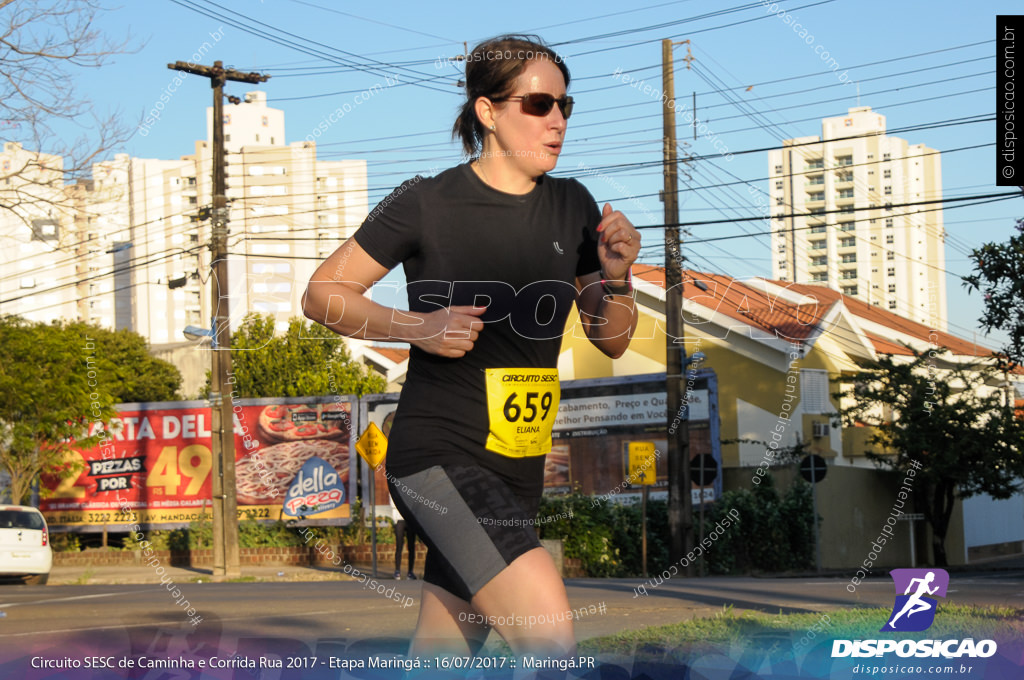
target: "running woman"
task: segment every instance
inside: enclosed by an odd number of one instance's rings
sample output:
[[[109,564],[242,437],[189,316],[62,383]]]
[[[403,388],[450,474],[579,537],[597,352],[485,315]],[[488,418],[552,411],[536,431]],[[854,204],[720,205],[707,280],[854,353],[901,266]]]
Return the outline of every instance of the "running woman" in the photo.
[[[478,45],[466,59],[466,98],[452,130],[471,160],[429,178],[417,177],[402,184],[374,209],[355,234],[315,271],[303,301],[305,315],[344,336],[410,343],[410,364],[389,440],[386,470],[392,497],[403,515],[428,547],[420,613],[410,655],[476,654],[493,626],[516,654],[556,657],[575,653],[575,640],[564,583],[534,529],[559,396],[557,362],[566,321],[574,303],[589,341],[613,359],[624,354],[638,322],[629,271],[640,250],[640,235],[627,218],[606,203],[601,211],[586,188],[575,180],[550,177],[562,151],[574,99],[566,94],[571,74],[561,57],[535,39],[504,35]],[[410,311],[387,308],[363,296],[367,290],[400,263],[406,275]]]

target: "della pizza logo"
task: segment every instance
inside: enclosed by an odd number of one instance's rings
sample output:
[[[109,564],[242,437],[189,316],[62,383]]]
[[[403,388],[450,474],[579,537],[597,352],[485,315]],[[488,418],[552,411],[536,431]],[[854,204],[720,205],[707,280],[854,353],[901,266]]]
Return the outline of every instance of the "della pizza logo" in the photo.
[[[896,593],[894,605],[887,623],[881,628],[880,632],[917,632],[927,630],[934,621],[937,605],[936,597],[945,598],[949,581],[949,573],[942,569],[931,568],[929,569],[897,569],[890,571]]]

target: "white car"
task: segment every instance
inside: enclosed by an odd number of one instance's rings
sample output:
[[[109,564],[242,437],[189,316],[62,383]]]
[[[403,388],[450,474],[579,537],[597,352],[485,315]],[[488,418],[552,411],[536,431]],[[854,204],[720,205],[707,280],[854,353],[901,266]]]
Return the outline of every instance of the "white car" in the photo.
[[[16,576],[24,577],[27,584],[36,585],[46,585],[52,565],[52,551],[49,541],[48,529],[44,517],[38,509],[28,506],[0,505],[0,577]]]

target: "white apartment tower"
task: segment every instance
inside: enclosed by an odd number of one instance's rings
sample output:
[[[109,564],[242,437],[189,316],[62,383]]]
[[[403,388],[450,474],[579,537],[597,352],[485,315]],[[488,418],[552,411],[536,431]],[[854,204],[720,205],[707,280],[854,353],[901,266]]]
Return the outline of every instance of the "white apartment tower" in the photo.
[[[849,108],[848,115],[822,119],[822,136],[784,140],[783,148],[769,153],[773,274],[776,279],[825,285],[940,331],[947,328],[943,215],[940,204],[908,205],[942,198],[940,154],[922,144],[910,145],[906,140],[886,135],[885,117],[866,107]]]
[[[5,142],[0,153],[0,309],[0,315],[18,315],[32,321],[48,321],[55,318],[76,318],[82,313],[77,296],[80,281],[88,281],[90,264],[81,260],[83,240],[79,237],[73,197],[67,193],[64,183],[64,160],[59,156],[27,150],[15,142]],[[94,309],[97,318],[104,318],[99,309]]]
[[[0,253],[0,313],[18,313],[32,320],[79,319],[108,327],[134,329],[155,346],[186,342],[182,330],[188,325],[210,328],[212,286],[224,284],[210,280],[209,222],[199,210],[212,204],[212,149],[209,141],[198,141],[194,153],[177,160],[141,159],[122,154],[93,166],[92,179],[64,187],[59,158],[25,151],[9,142],[0,156],[0,200],[42,192],[51,200],[27,201],[20,215],[0,213],[0,236],[8,237]],[[315,142],[284,143],[284,112],[267,107],[265,93],[250,92],[244,104],[224,106],[227,158],[227,196],[229,203],[228,265],[232,328],[249,312],[272,313],[280,329],[301,312],[301,296],[315,267],[355,231],[368,212],[366,161],[317,161]],[[24,173],[34,173],[27,187]],[[209,132],[212,107],[206,112]]]

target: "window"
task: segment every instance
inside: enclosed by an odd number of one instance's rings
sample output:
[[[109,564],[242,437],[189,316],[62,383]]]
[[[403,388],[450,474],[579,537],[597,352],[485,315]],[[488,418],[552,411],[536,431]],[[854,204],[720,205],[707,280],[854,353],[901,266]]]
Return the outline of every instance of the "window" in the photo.
[[[784,260],[779,260],[778,263],[778,269],[783,270],[787,269],[787,262]]]
[[[892,300],[888,301],[888,309],[893,310],[895,310],[897,306],[897,302],[895,300]]]
[[[893,244],[894,242],[894,235],[892,234],[887,234],[886,237],[886,243],[889,244]]]
[[[896,276],[895,275],[895,268],[890,266],[887,270],[887,276],[892,277]]]
[[[850,189],[843,189],[839,190],[838,194],[838,198],[842,199],[845,198],[854,198],[854,191],[851,187]]]
[[[841,222],[837,224],[839,231],[845,232],[854,231],[856,222]]]
[[[892,195],[892,190],[891,186],[885,186],[884,189],[884,194],[887,195]]]
[[[821,256],[817,256],[811,257],[810,262],[811,266],[818,266],[827,265],[827,256],[823,255]]]
[[[855,252],[850,254],[846,254],[842,255],[841,261],[844,263],[852,263],[857,261]]]
[[[843,156],[837,156],[835,160],[837,166],[843,167],[844,166],[849,166],[853,164],[853,159],[852,155],[847,155]]]
[[[893,226],[893,218],[887,218],[885,222],[885,226],[888,228],[892,228]]]
[[[840,239],[840,247],[851,247],[855,246],[855,237],[848,237]]]
[[[807,201],[811,202],[820,201],[824,201],[824,192],[809,192],[807,196]]]
[[[893,260],[895,259],[895,255],[894,251],[888,251],[887,254],[887,260]]]
[[[784,198],[780,197],[776,199],[776,205],[784,205],[785,203]]]
[[[891,178],[891,170],[889,169],[885,169],[883,173],[883,177],[886,178]]]
[[[813,250],[819,250],[827,248],[827,241],[823,240],[819,240],[817,241],[812,241],[810,244],[810,248]]]
[[[884,153],[883,156],[883,160],[889,160],[890,158],[890,153]]]
[[[812,274],[811,280],[814,282],[827,282],[828,278],[827,272],[821,272]]]
[[[836,173],[836,182],[853,182],[853,173],[849,171],[841,171]]]
[[[843,286],[842,289],[843,294],[849,296],[857,296],[858,292],[858,286]]]
[[[895,293],[896,291],[896,284],[892,283],[888,284],[888,292],[891,293]]]
[[[785,253],[786,251],[786,244],[784,243],[779,243],[777,247],[778,252],[781,253]]]
[[[845,280],[850,280],[857,279],[857,269],[851,270],[846,270],[842,272],[841,278]]]
[[[804,413],[813,414],[824,414],[834,411],[829,399],[829,380],[827,371],[818,369],[800,369],[800,404]]]
[[[808,176],[807,181],[808,185],[824,185],[824,175],[814,175],[812,176]]]
[[[818,158],[816,159],[807,159],[807,169],[820,169],[824,167],[824,163],[822,158]]]
[[[783,180],[777,180],[775,184],[775,188],[778,189],[782,189],[784,188],[784,184]]]
[[[828,227],[824,225],[818,225],[810,227],[810,233],[813,234],[825,233]]]
[[[778,174],[783,172],[783,165],[779,164],[781,165],[775,165],[774,173]]]

